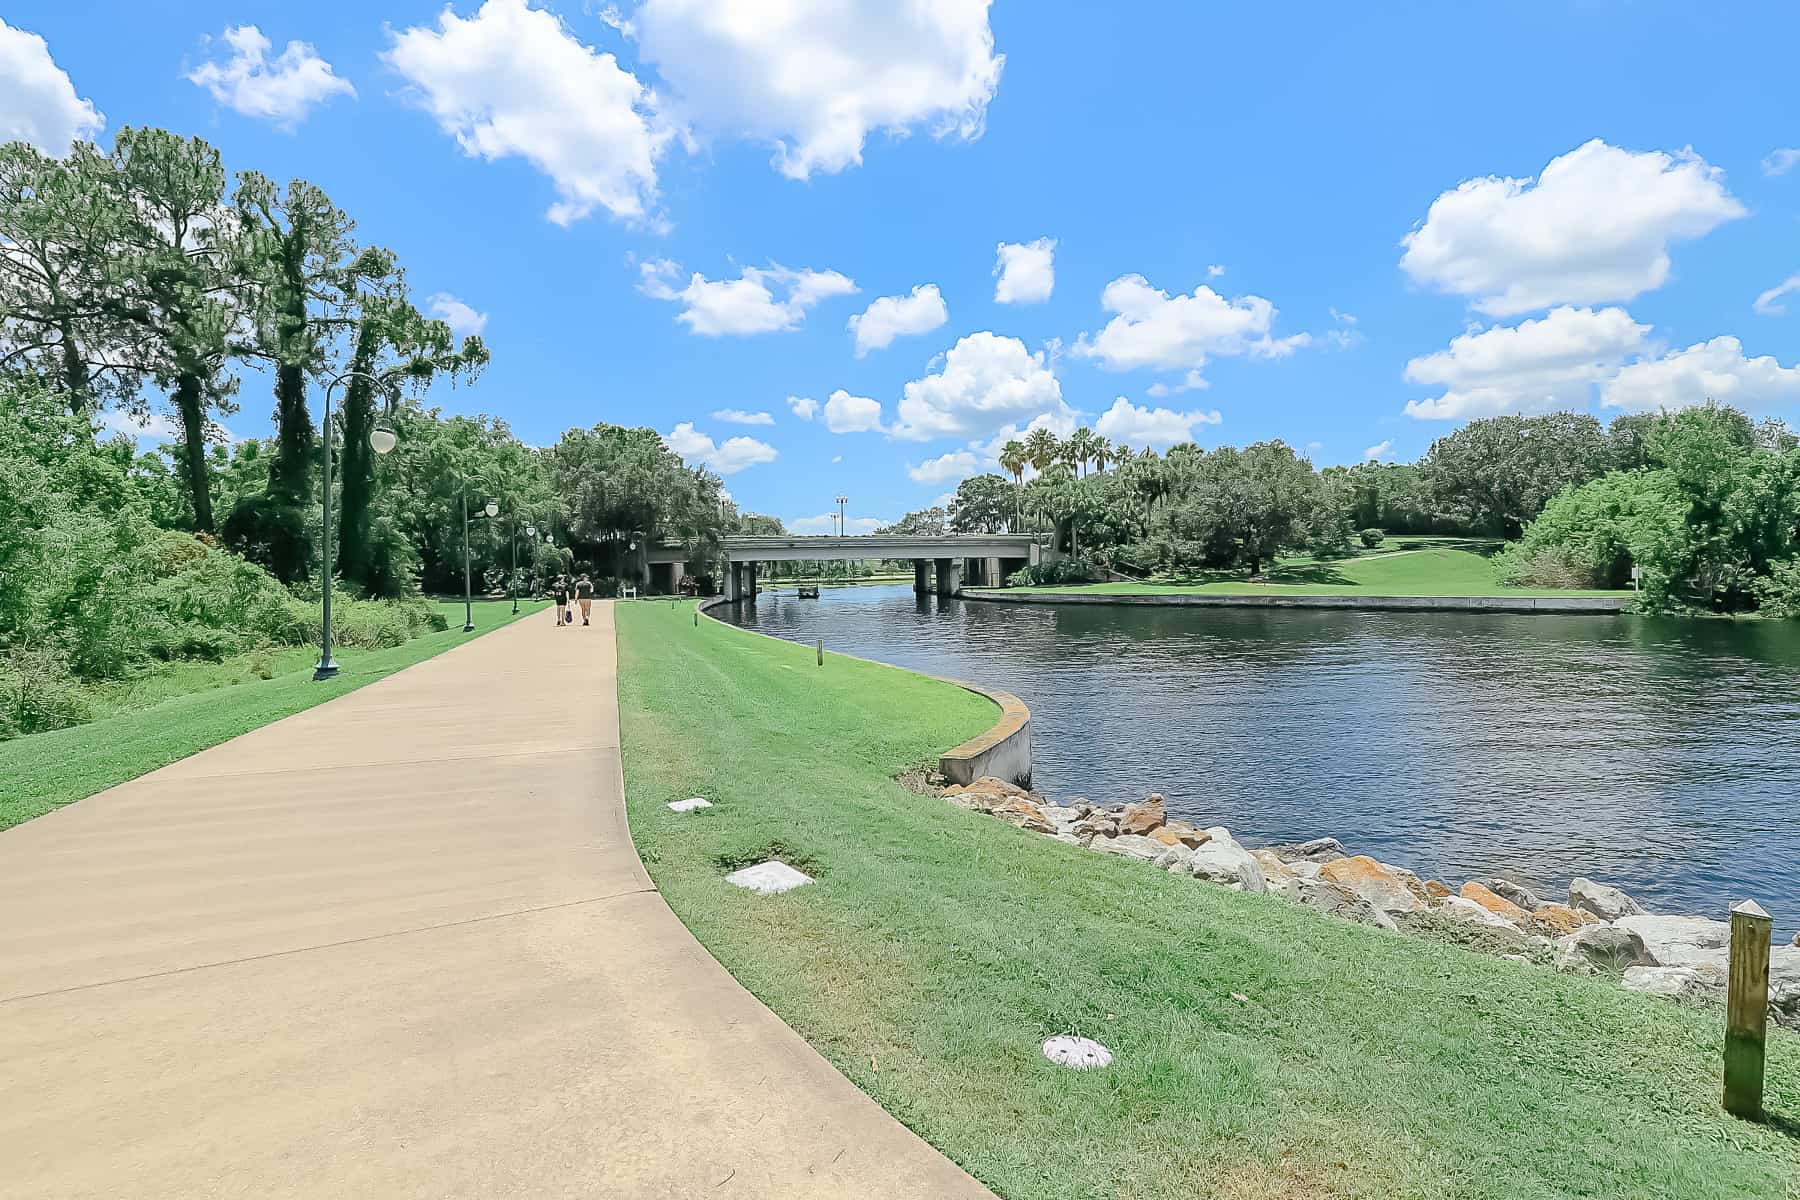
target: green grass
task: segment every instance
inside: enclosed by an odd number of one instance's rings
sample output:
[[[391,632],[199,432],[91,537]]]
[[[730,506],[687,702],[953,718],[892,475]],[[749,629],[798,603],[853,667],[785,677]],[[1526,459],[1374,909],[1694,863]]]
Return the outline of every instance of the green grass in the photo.
[[[437,604],[452,624],[448,631],[426,634],[399,646],[380,650],[339,649],[334,653],[341,672],[334,680],[314,684],[310,675],[318,657],[316,646],[237,656],[222,663],[179,663],[101,693],[98,706],[109,715],[88,724],[0,742],[0,829],[5,829],[355,689],[465,642],[461,601]],[[511,623],[510,602],[477,602],[476,627],[483,632]],[[521,605],[523,615],[541,610],[543,604]]]
[[[1307,595],[1523,597],[1540,596],[1630,596],[1630,591],[1581,591],[1504,586],[1499,582],[1491,556],[1498,544],[1466,539],[1395,537],[1375,550],[1364,550],[1346,559],[1287,558],[1268,569],[1265,582],[1252,583],[1239,572],[1201,572],[1182,576],[1155,578],[1143,583],[1115,583],[1018,589],[1033,592],[1140,595],[1221,594],[1226,595]]]
[[[946,684],[832,655],[816,668],[812,650],[691,618],[687,605],[619,608],[620,688],[628,803],[634,834],[652,876],[677,913],[726,967],[878,1102],[1006,1198],[1346,1197],[1787,1199],[1800,1172],[1800,1128],[1738,1123],[1719,1111],[1722,1017],[1584,980],[1320,917],[1274,897],[1246,896],[1048,840],[899,788],[890,777],[987,726],[993,707]],[[763,899],[724,885],[721,874],[772,849],[816,872],[816,885]],[[1066,1031],[1098,1037],[1120,1055],[1113,1069],[1083,1074],[1052,1068],[1037,1055],[1041,1038]],[[1768,1103],[1775,1113],[1800,1118],[1800,1038],[1777,1032],[1771,1044]],[[678,818],[663,803],[698,793],[719,807]]]

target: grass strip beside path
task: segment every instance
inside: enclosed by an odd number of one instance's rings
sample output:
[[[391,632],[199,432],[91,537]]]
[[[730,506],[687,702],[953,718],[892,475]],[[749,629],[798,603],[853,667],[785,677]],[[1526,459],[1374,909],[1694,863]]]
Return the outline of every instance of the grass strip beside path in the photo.
[[[1056,842],[900,789],[891,776],[988,726],[994,707],[947,684],[831,655],[816,668],[813,650],[692,618],[689,605],[618,605],[624,759],[632,829],[651,875],[677,913],[729,970],[878,1102],[1006,1198],[1413,1197],[1527,1200],[1570,1197],[1788,1200],[1800,1170],[1800,1137],[1719,1111],[1722,1014],[1318,916],[1278,898],[1239,894]],[[774,851],[817,876],[817,884],[766,899],[724,885],[723,873]],[[1042,1038],[1067,1031],[1097,1037],[1119,1054],[1114,1068],[1082,1074],[1051,1067],[1037,1053]],[[1768,1106],[1800,1118],[1800,1038],[1772,1033]],[[665,801],[707,795],[718,807],[677,817]]]
[[[452,623],[448,631],[425,634],[396,647],[377,650],[339,649],[333,653],[341,672],[335,679],[314,684],[310,675],[319,655],[316,648],[290,648],[273,653],[274,676],[240,683],[246,668],[237,658],[224,664],[179,664],[165,676],[158,672],[132,685],[140,693],[185,686],[193,690],[86,724],[0,742],[0,830],[139,776],[250,731],[346,693],[429,658],[512,621],[510,601],[476,602],[476,634],[463,634],[464,607],[461,601],[437,604]],[[542,610],[542,603],[521,604],[522,616]]]

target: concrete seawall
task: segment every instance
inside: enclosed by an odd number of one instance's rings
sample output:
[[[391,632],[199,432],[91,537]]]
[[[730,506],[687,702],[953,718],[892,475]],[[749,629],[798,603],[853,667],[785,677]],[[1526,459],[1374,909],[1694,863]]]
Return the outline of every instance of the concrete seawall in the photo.
[[[1024,787],[1030,787],[1032,772],[1030,709],[1021,699],[1008,692],[942,676],[927,676],[985,697],[1001,707],[1001,717],[993,726],[979,735],[943,753],[939,760],[939,772],[953,783],[966,784],[984,776],[993,776]],[[721,597],[700,601],[699,611],[711,618],[714,609],[737,602]],[[890,664],[849,655],[840,656],[900,670],[908,669]],[[779,641],[788,641],[752,630],[744,630]]]
[[[964,591],[963,599],[1003,603],[1073,605],[1223,608],[1281,608],[1395,611],[1484,612],[1516,614],[1619,615],[1627,611],[1629,600],[1622,597],[1504,597],[1293,595],[1054,593]]]

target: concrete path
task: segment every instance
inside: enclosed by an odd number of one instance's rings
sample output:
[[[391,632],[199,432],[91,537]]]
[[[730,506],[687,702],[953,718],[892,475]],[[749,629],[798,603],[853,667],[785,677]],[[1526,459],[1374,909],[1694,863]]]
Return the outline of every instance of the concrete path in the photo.
[[[611,607],[599,605],[593,627],[556,629],[547,616],[526,620],[342,698],[0,835],[0,1196],[53,1197],[989,1197],[985,1190],[879,1109],[735,982],[696,943],[649,884],[628,838],[622,802]]]

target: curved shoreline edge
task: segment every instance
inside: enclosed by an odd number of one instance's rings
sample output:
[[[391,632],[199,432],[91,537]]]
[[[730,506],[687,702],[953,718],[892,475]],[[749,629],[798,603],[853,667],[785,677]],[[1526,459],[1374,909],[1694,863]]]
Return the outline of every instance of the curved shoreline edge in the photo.
[[[1015,604],[1064,604],[1102,606],[1284,608],[1396,611],[1490,612],[1511,614],[1624,615],[1630,602],[1628,598],[1597,596],[1543,597],[1290,595],[1081,593],[1007,592],[970,589],[962,592],[962,599]]]
[[[986,731],[940,754],[938,771],[953,783],[967,785],[984,776],[992,776],[1028,789],[1032,778],[1031,715],[1028,706],[1012,693],[962,680],[915,671],[911,673],[944,682],[989,699],[1001,708],[1001,718]],[[699,601],[698,612],[725,626],[711,611],[735,602],[719,596]],[[911,669],[851,655],[840,656],[899,670]],[[742,630],[792,645],[800,644],[754,630]]]

